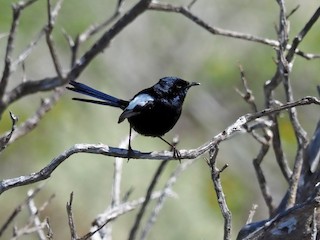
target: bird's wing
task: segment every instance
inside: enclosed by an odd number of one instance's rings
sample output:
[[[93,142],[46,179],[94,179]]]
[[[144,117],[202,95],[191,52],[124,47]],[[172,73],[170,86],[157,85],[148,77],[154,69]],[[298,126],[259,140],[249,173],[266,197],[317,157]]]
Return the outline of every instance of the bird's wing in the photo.
[[[126,119],[140,114],[142,109],[151,108],[154,104],[154,98],[148,94],[144,93],[143,93],[135,96],[129,103],[122,113],[119,118],[118,123],[120,123]]]
[[[129,102],[124,100],[119,99],[102,92],[92,88],[84,84],[74,81],[70,81],[69,84],[73,86],[71,87],[67,87],[69,90],[86,95],[99,99],[104,100],[102,101],[93,100],[87,99],[77,98],[73,98],[73,100],[75,100],[92,103],[104,105],[110,105],[108,106],[118,107],[122,109],[126,108],[128,106]]]

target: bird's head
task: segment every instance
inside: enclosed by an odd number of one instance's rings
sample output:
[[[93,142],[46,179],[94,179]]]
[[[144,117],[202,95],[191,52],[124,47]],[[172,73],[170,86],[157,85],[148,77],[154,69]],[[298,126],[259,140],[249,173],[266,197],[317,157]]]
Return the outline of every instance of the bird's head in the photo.
[[[174,96],[179,95],[185,96],[190,87],[200,85],[199,83],[195,82],[189,82],[184,80],[177,77],[163,77],[165,78],[161,78],[158,83],[154,86],[156,91],[157,91],[170,95]]]

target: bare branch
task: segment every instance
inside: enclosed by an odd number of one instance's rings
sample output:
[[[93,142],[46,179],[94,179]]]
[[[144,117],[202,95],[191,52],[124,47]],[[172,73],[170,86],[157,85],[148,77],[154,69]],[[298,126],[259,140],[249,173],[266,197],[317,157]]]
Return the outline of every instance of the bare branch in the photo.
[[[53,240],[53,231],[50,225],[49,218],[46,218],[46,226],[48,230],[47,236],[48,240]]]
[[[46,235],[43,230],[42,225],[43,225],[38,215],[39,212],[33,200],[34,199],[29,197],[35,195],[33,194],[34,190],[29,190],[27,194],[29,198],[28,202],[27,203],[30,214],[33,219],[33,223],[34,225],[37,229],[37,233],[39,240],[47,240]]]
[[[0,106],[0,114],[4,113],[3,112],[9,105],[25,96],[33,94],[42,91],[50,91],[62,85],[63,84],[60,78],[56,77],[49,77],[39,80],[30,80],[23,82],[10,91],[4,94],[3,101]]]
[[[17,69],[18,65],[25,61],[30,54],[34,48],[39,42],[41,39],[45,34],[45,28],[44,28],[39,31],[39,32],[36,36],[34,40],[32,40],[22,52],[17,58],[16,60],[12,62],[11,69],[13,71],[15,71]]]
[[[56,5],[55,9],[52,10],[51,1],[52,0],[47,0],[47,5],[48,23],[46,29],[46,38],[47,44],[49,48],[51,57],[56,71],[58,76],[60,79],[64,79],[62,68],[59,60],[54,46],[54,42],[51,34],[53,30],[56,18],[61,7],[62,3],[63,0],[58,1],[58,3]]]
[[[257,157],[253,161],[253,163],[256,173],[259,184],[260,189],[262,193],[264,199],[268,208],[270,217],[274,212],[275,208],[275,207],[273,203],[273,199],[269,189],[263,172],[260,166],[263,159],[267,153],[269,149],[269,143],[262,145],[259,153]]]
[[[4,134],[4,136],[0,137],[0,152],[4,150],[8,145],[16,128],[16,123],[18,120],[18,119],[14,114],[10,112],[10,117],[12,121],[12,126],[10,131]]]
[[[275,40],[256,36],[249,34],[232,31],[212,26],[211,26],[201,19],[192,13],[188,7],[179,6],[175,6],[170,4],[157,2],[153,2],[149,5],[149,9],[152,10],[168,12],[172,12],[181,14],[186,17],[212,34],[239,39],[255,42],[270,46],[275,48],[279,48],[279,42]],[[305,53],[297,49],[296,48],[295,53],[296,54],[309,60],[312,59],[320,58],[320,54]],[[287,49],[292,48],[288,44]]]
[[[253,163],[257,177],[258,183],[263,196],[269,210],[269,215],[271,216],[275,209],[275,207],[273,204],[272,196],[267,185],[265,177],[263,172],[260,166],[263,160],[269,149],[270,145],[270,141],[272,138],[272,133],[269,129],[272,125],[272,124],[266,128],[267,125],[264,120],[263,122],[262,122],[265,126],[262,127],[264,135],[262,137],[253,130],[251,132],[252,127],[248,128],[252,135],[262,146],[258,155],[253,161]],[[245,93],[240,92],[237,88],[237,91],[248,104],[251,108],[253,112],[257,112],[258,110],[254,100],[255,99],[249,86],[242,67],[243,66],[239,65],[241,76],[242,83],[245,90]]]
[[[239,233],[237,239],[245,240],[260,239],[288,239],[292,240],[311,239],[311,236],[314,230],[311,227],[314,216],[314,209],[319,207],[320,202],[319,199],[320,194],[319,183],[314,189],[314,191],[307,201],[306,201],[278,214],[270,219],[247,225]]]
[[[71,192],[69,202],[68,201],[66,207],[68,218],[68,222],[70,230],[71,235],[71,239],[73,240],[77,240],[78,238],[76,232],[74,221],[72,210],[73,196],[73,192]]]
[[[38,187],[33,190],[32,194],[28,195],[26,199],[24,199],[22,203],[18,205],[7,219],[6,221],[0,229],[0,237],[2,236],[4,232],[8,227],[11,222],[13,222],[13,221],[22,210],[25,206],[26,207],[28,201],[36,196],[40,191],[44,185],[45,184],[40,184]]]
[[[86,153],[99,154],[108,156],[125,158],[129,155],[127,149],[120,149],[101,144],[77,144],[72,147],[61,154],[51,161],[48,165],[38,172],[28,175],[10,179],[7,179],[0,181],[0,195],[5,191],[14,187],[21,186],[44,180],[50,177],[51,173],[63,162],[72,155],[78,153]],[[242,116],[233,124],[217,135],[211,140],[196,149],[188,150],[180,150],[181,159],[194,159],[200,156],[222,141],[226,140],[240,132],[246,132],[246,124],[260,117],[265,116],[279,112],[283,110],[298,106],[313,104],[320,105],[320,101],[314,97],[306,97],[294,102],[285,104],[279,107],[267,109],[261,111],[253,114],[249,114]],[[143,153],[135,150],[131,152],[130,158],[133,159],[167,160],[178,160],[174,157],[174,153],[169,151],[159,152]]]
[[[257,208],[258,208],[258,205],[257,204],[253,204],[251,209],[249,213],[248,220],[247,218],[246,224],[250,224],[252,221],[252,220]]]
[[[288,20],[300,7],[299,3],[298,5],[289,12],[286,17]]]
[[[122,174],[123,158],[116,157],[114,161],[114,166],[113,177],[111,195],[111,202],[109,208],[108,206],[108,211],[117,207],[121,202],[121,182]],[[108,239],[108,235],[110,237],[112,233],[112,223],[110,218],[109,220],[105,222],[106,223],[100,226],[94,226],[94,230],[89,232],[91,232],[93,236],[95,232],[99,231],[99,235],[101,239]],[[129,136],[128,136],[119,144],[119,148],[127,148],[128,146],[129,140]],[[134,132],[131,136],[131,140],[134,140],[133,139],[137,134]],[[123,201],[127,201],[127,197],[126,199]]]
[[[12,103],[20,99],[21,98],[34,93],[42,91],[48,91],[67,83],[67,81],[77,78],[88,65],[94,57],[105,49],[109,44],[112,39],[128,25],[147,9],[147,7],[151,0],[141,0],[131,9],[111,27],[111,29],[104,33],[102,37],[81,57],[73,67],[71,71],[68,73],[66,78],[62,78],[58,76],[53,77],[49,77],[39,80],[34,81],[30,80],[22,83],[9,92],[5,93],[3,88],[3,98],[0,102],[0,116],[6,108]],[[52,48],[55,51],[52,42],[51,44],[49,38],[49,48],[51,48],[51,54],[55,60],[56,70],[62,72],[61,68],[57,67],[59,66],[57,58],[55,58],[56,52],[52,52]],[[59,8],[61,2],[58,2],[57,7],[52,14],[51,19],[53,19]],[[6,75],[10,72],[9,70],[7,74],[6,72],[3,77],[4,80],[2,84],[5,88],[7,79]],[[10,70],[8,65],[7,63],[7,69]],[[1,88],[1,82],[0,85]]]
[[[27,7],[28,7],[37,1],[38,0],[28,0],[24,1],[19,1],[16,6],[20,8],[22,10],[26,8]]]
[[[277,31],[278,36],[279,46],[276,50],[277,54],[277,69],[272,79],[265,82],[264,90],[265,98],[265,107],[270,108],[274,102],[273,92],[283,80],[283,74],[284,72],[283,65],[279,64],[283,62],[283,54],[285,50],[288,43],[288,30],[286,14],[284,2],[280,0],[277,0],[280,9],[279,18],[279,28]],[[273,137],[272,141],[273,149],[275,154],[276,160],[285,179],[289,182],[292,172],[290,168],[287,160],[283,151],[282,146],[280,135],[278,120],[276,115],[269,116],[269,120],[273,122],[273,126],[270,128],[272,132]]]
[[[90,234],[91,236],[98,231],[107,223],[126,213],[127,213],[135,209],[146,201],[144,197],[141,198],[133,201],[127,202],[122,203],[115,207],[115,208],[107,210],[107,211],[99,215],[97,219],[92,223],[95,227],[95,230],[91,228]],[[151,196],[151,200],[157,199],[163,194],[161,191],[157,191],[159,192],[154,192]],[[167,193],[172,196],[173,195],[175,195],[171,192]],[[85,235],[85,236],[89,236],[89,233]]]
[[[0,83],[0,99],[2,99],[4,95],[6,88],[12,69],[12,56],[14,45],[15,38],[17,29],[19,22],[21,11],[35,2],[37,1],[35,0],[30,0],[24,2],[22,1],[12,5],[13,14],[13,18],[10,31],[8,37],[7,45],[6,49],[5,58],[4,68],[2,76]]]
[[[218,153],[219,150],[217,146],[210,150],[209,155],[208,165],[210,166],[211,170],[211,176],[214,186],[219,206],[224,219],[224,240],[230,240],[231,238],[232,222],[232,215],[227,205],[226,199],[223,190],[221,182],[220,177],[221,172],[226,169],[227,165],[223,165],[225,166],[220,170],[216,167],[216,160]]]
[[[122,167],[123,165],[123,158],[115,158],[114,162],[114,166],[113,181],[111,195],[111,208],[120,204],[121,188]],[[129,139],[130,136],[128,136],[119,144],[119,148],[126,148],[128,147]],[[137,135],[137,133],[135,131],[131,136],[131,140],[133,140]]]
[[[11,133],[11,136],[7,144],[7,145],[11,144],[28,133],[30,132],[37,127],[42,118],[44,117],[47,112],[49,112],[58,101],[61,97],[64,92],[64,89],[60,88],[62,89],[56,89],[52,95],[48,98],[43,99],[41,102],[40,106],[37,110],[35,114],[20,125],[14,129],[14,132],[6,132],[4,136],[0,137],[3,138]]]
[[[286,58],[288,62],[291,62],[293,59],[294,55],[296,52],[299,45],[310,30],[316,22],[318,19],[320,15],[320,7],[319,7],[304,27],[299,33],[293,40],[291,47],[288,52]]]
[[[74,67],[68,75],[67,80],[73,80],[77,78],[87,66],[93,58],[109,45],[111,40],[128,25],[133,21],[140,15],[147,10],[149,4],[150,4],[151,0],[141,0],[121,18],[112,26],[110,30],[103,34],[101,38],[97,40],[95,44],[77,61]]]
[[[211,33],[215,35],[217,35],[235,38],[250,41],[256,42],[275,47],[278,47],[279,43],[275,40],[264,38],[258,37],[248,34],[233,31],[227,30],[220,28],[211,26],[198,17],[192,13],[190,11],[187,7],[179,6],[175,6],[170,4],[157,2],[153,2],[149,5],[149,9],[152,10],[170,12],[179,13],[186,17],[198,25],[202,27]]]
[[[280,9],[280,26],[278,35],[280,44],[279,50],[277,51],[278,59],[278,71],[280,74],[280,78],[278,78],[282,80],[284,86],[286,97],[286,102],[293,102],[294,100],[289,76],[291,71],[292,65],[288,60],[288,54],[285,58],[285,48],[288,42],[288,26],[287,19],[285,16],[286,12],[285,8],[284,1],[278,0],[279,5]],[[294,206],[296,198],[297,189],[302,167],[303,159],[303,153],[306,147],[307,143],[306,133],[301,126],[298,120],[296,108],[290,108],[288,110],[291,122],[293,126],[297,141],[298,145],[297,153],[292,175],[291,174],[287,203],[286,207],[288,209]],[[292,57],[289,57],[292,61],[293,55],[292,53]]]
[[[78,45],[83,42],[87,40],[90,37],[94,35],[100,31],[111,23],[118,17],[120,16],[123,4],[124,4],[125,0],[118,0],[118,1],[114,14],[106,20],[100,24],[91,26],[85,31],[78,36],[76,42]]]
[[[296,198],[297,191],[303,162],[304,152],[307,146],[308,141],[307,139],[307,135],[305,131],[299,122],[297,114],[296,108],[292,108],[288,110],[289,112],[290,120],[293,126],[298,145],[297,150],[295,162],[293,170],[293,173],[290,180],[289,195],[287,204],[287,208],[294,206]],[[293,101],[293,96],[291,84],[290,85],[289,73],[287,73],[284,78],[284,81],[283,81],[285,89],[287,101]]]
[[[315,207],[314,209],[312,223],[312,227],[311,225],[312,229],[311,238],[309,239],[313,240],[316,240],[317,238],[318,233],[317,220],[317,208]]]
[[[5,56],[4,70],[3,71],[2,77],[0,83],[0,98],[1,100],[3,96],[8,82],[11,71],[12,51],[13,53],[14,43],[15,37],[19,20],[20,16],[21,10],[17,5],[12,5],[13,17],[12,23],[10,31],[8,38]]]
[[[255,98],[253,94],[252,93],[251,89],[249,88],[247,80],[244,73],[243,67],[240,64],[239,66],[240,72],[243,88],[244,86],[245,92],[246,93],[242,93],[239,89],[236,89],[236,90],[243,99],[248,103],[251,108],[253,112],[257,112],[258,110],[258,109],[255,103]]]

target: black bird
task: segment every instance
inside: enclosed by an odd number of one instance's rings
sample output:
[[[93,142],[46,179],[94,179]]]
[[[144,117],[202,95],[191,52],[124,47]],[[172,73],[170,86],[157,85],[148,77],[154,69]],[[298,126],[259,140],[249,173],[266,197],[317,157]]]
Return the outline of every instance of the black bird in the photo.
[[[130,157],[130,153],[132,152],[131,143],[131,130],[132,128],[141,135],[154,137],[158,137],[171,146],[174,152],[174,157],[180,159],[180,153],[176,148],[162,137],[166,133],[173,128],[181,115],[182,107],[186,94],[190,87],[199,85],[199,83],[186,81],[176,77],[165,77],[160,79],[158,83],[149,88],[143,90],[136,94],[130,101],[122,100],[99,91],[79,82],[71,81],[68,83],[73,87],[67,87],[69,90],[96,98],[103,101],[89,99],[73,98],[75,100],[121,108],[123,111],[119,117],[118,123],[122,123],[126,118],[130,124],[128,154],[128,160]]]

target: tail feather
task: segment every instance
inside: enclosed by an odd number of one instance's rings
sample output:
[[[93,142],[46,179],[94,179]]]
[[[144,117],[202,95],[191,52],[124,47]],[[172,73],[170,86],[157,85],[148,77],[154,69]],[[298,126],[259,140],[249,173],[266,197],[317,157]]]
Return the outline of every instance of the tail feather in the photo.
[[[67,89],[68,89],[75,92],[93,97],[104,101],[99,101],[87,99],[77,98],[72,98],[75,100],[92,103],[117,107],[123,109],[128,106],[128,101],[122,100],[109,95],[94,89],[84,84],[75,81],[71,81],[68,83],[74,87],[67,87]]]

